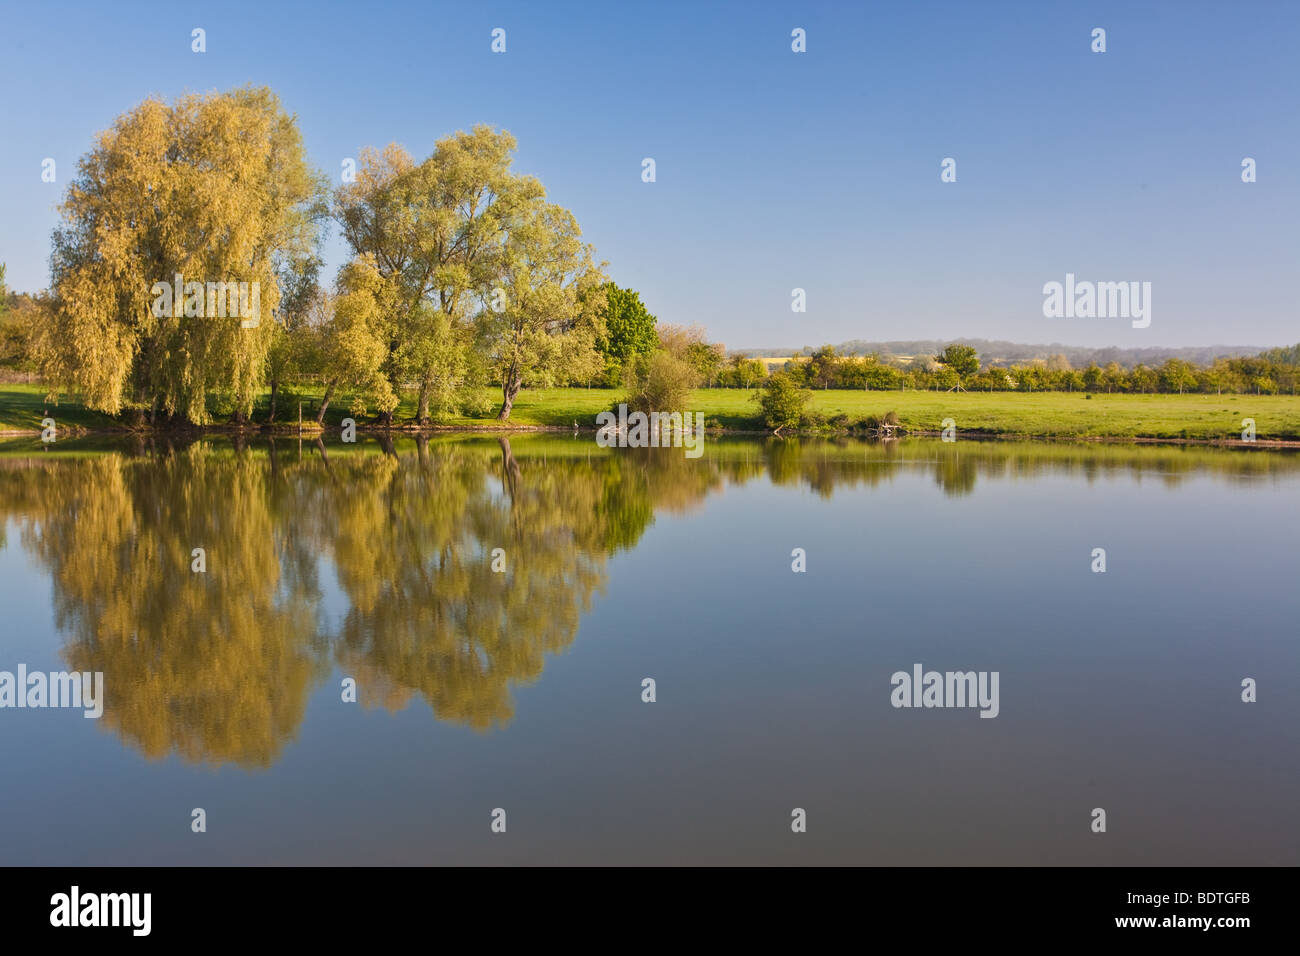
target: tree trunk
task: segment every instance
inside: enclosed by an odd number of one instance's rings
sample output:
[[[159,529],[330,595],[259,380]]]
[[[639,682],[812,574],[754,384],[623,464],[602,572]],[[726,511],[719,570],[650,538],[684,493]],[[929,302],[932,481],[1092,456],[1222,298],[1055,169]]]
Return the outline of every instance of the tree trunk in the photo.
[[[267,420],[267,424],[273,424],[275,420],[277,409],[278,380],[272,379],[271,382],[270,404],[269,413]]]
[[[502,455],[502,480],[503,488],[507,493],[512,503],[516,498],[518,479],[520,472],[520,468],[513,455],[509,439],[499,436],[498,440]]]
[[[324,417],[327,409],[335,390],[337,379],[329,381],[316,417],[317,424],[323,424]]]
[[[422,426],[428,424],[429,418],[428,409],[429,403],[430,383],[428,375],[422,377],[418,396],[417,407],[417,414],[416,419],[418,424]]]
[[[508,381],[503,383],[503,404],[497,416],[498,420],[503,421],[508,420],[515,399],[521,387],[521,383],[517,381]]]

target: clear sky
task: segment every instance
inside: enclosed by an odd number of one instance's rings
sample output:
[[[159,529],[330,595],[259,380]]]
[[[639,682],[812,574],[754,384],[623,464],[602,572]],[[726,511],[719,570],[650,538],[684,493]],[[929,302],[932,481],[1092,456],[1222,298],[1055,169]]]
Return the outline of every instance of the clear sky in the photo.
[[[312,161],[338,181],[342,160],[365,146],[398,142],[423,159],[440,137],[482,122],[509,129],[519,141],[516,169],[540,177],[553,200],[572,209],[615,281],[636,289],[661,321],[703,325],[730,348],[799,346],[846,340],[979,337],[1093,346],[1274,345],[1300,341],[1297,274],[1300,233],[1300,2],[1239,2],[648,3],[145,2],[77,3],[0,1],[0,253],[12,289],[44,288],[55,205],[96,133],[143,98],[266,83],[298,117]],[[1069,272],[1083,280],[1152,282],[1152,323],[1137,330],[1125,319],[1044,318],[1042,288]],[[490,52],[492,28],[506,29],[507,53]],[[191,53],[192,28],[206,29],[207,53]],[[1258,182],[1241,182],[1242,158],[1256,159]],[[791,30],[807,30],[807,53],[791,52]],[[956,159],[957,182],[939,181],[943,158]],[[790,311],[794,287],[806,289],[807,312]],[[1106,29],[1106,53],[1090,51],[1094,27]],[[45,157],[57,162],[57,183],[40,181]],[[656,160],[657,182],[640,180],[644,157]],[[331,275],[344,256],[337,237],[329,246]]]

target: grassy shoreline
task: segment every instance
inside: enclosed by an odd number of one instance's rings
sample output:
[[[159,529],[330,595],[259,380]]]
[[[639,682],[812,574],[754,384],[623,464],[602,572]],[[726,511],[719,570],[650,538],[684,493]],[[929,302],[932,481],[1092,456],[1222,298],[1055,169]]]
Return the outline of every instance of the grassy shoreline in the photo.
[[[949,417],[963,437],[1274,445],[1300,444],[1300,396],[1095,394],[1042,392],[965,393],[825,390],[813,392],[808,410],[822,421],[801,434],[863,434],[866,416],[895,411],[909,434],[938,434]],[[525,390],[518,396],[509,422],[497,422],[494,409],[482,417],[455,416],[422,428],[414,423],[414,396],[405,396],[390,429],[361,419],[357,430],[514,432],[594,429],[595,414],[618,405],[621,390],[572,388]],[[89,409],[68,398],[56,406],[43,403],[43,388],[33,385],[0,385],[0,435],[38,435],[45,412],[55,420],[62,435],[119,432],[215,432],[241,430],[236,424],[143,428]],[[693,392],[688,408],[704,414],[710,431],[766,434],[752,392],[739,389],[703,389]],[[304,433],[318,431],[314,418],[318,393],[293,391],[282,401],[276,426],[265,426],[266,400],[263,396],[246,431],[298,432],[298,399],[304,402]],[[347,395],[328,409],[324,426],[335,429],[347,414]],[[1244,418],[1255,419],[1256,442],[1241,442]]]

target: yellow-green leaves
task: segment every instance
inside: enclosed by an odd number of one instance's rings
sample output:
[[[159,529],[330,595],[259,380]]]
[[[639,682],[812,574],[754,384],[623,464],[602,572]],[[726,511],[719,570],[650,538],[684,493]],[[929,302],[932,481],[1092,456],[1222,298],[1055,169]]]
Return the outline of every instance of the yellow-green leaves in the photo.
[[[206,423],[209,392],[228,398],[238,412],[247,415],[262,378],[279,296],[277,264],[309,253],[315,240],[322,182],[308,167],[297,125],[267,88],[244,88],[227,93],[185,96],[170,105],[151,98],[117,119],[81,162],[61,208],[63,223],[54,233],[53,270],[54,316],[43,336],[46,375],[81,392],[88,405],[114,414],[130,404]],[[254,288],[260,305],[255,323],[243,315],[218,315],[219,289],[229,282]],[[155,285],[176,283],[179,275],[183,301],[161,304]],[[188,283],[199,284],[196,299]]]
[[[515,140],[509,133],[482,126],[439,140],[432,156],[417,165],[398,145],[363,151],[356,181],[338,188],[334,211],[355,254],[369,260],[383,282],[388,350],[382,367],[394,390],[409,382],[418,387],[417,418],[426,420],[430,411],[462,407],[488,371],[504,383],[507,410],[523,381],[544,385],[599,366],[594,349],[600,302],[578,302],[579,291],[599,284],[600,277],[571,212],[546,202],[541,183],[510,171]]]

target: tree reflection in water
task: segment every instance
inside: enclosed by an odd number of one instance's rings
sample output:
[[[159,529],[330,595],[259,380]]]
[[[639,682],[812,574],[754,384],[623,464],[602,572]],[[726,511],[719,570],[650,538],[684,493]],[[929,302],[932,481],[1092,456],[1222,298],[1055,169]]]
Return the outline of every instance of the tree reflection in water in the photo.
[[[1153,447],[983,443],[722,440],[711,443],[702,459],[686,459],[678,449],[598,449],[590,439],[546,435],[517,438],[387,438],[348,445],[318,441],[201,441],[186,445],[141,441],[133,451],[83,455],[42,454],[0,445],[0,523],[15,521],[23,545],[52,578],[55,619],[68,669],[104,672],[107,691],[103,723],[148,757],[257,768],[271,766],[301,726],[309,698],[335,671],[357,679],[362,706],[402,709],[419,695],[440,719],[484,731],[506,725],[513,717],[512,686],[539,679],[549,656],[570,646],[595,593],[604,589],[608,556],[635,547],[659,511],[680,513],[700,505],[712,490],[764,476],[774,484],[804,486],[829,499],[837,487],[886,485],[900,467],[929,469],[945,495],[973,495],[980,480],[1001,480],[1048,470],[1082,474],[1090,481],[1149,471],[1174,484],[1197,470],[1233,477],[1296,470],[1297,456]],[[333,623],[320,610],[333,577],[347,608]],[[206,549],[207,573],[191,572],[191,550]],[[491,554],[504,549],[505,571],[493,572]]]

